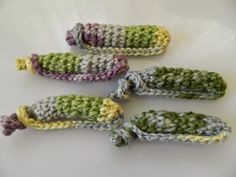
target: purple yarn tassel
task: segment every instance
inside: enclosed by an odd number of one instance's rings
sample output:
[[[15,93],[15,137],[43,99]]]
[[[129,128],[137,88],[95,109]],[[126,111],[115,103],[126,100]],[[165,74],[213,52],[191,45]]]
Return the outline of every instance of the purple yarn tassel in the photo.
[[[0,125],[2,125],[3,129],[3,134],[7,136],[10,136],[15,130],[19,129],[19,130],[27,128],[20,122],[19,121],[16,114],[14,112],[12,115],[8,116],[1,116],[0,119]]]

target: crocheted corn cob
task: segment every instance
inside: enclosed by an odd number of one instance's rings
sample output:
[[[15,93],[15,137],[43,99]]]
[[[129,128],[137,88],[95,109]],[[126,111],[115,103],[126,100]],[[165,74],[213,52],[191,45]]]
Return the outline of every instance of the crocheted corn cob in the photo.
[[[111,53],[121,55],[132,55],[136,56],[141,55],[143,56],[156,55],[163,53],[166,49],[168,45],[170,40],[170,36],[167,30],[160,26],[143,25],[137,26],[127,26],[111,25],[92,23],[85,24],[77,23],[72,29],[66,32],[66,40],[69,45],[76,45],[93,53]]]
[[[33,73],[37,73],[45,77],[50,78],[62,80],[67,80],[75,82],[79,82],[88,81],[90,82],[95,81],[103,81],[108,80],[114,77],[119,74],[125,73],[129,69],[128,64],[126,58],[121,56],[105,55],[93,55],[89,54],[85,55],[78,55],[70,53],[51,53],[46,55],[38,55],[34,54],[29,57],[22,58],[16,60],[16,68],[19,70],[28,70]]]
[[[114,92],[109,94],[111,98],[117,98],[128,99],[129,91],[139,95],[162,96],[171,97],[191,99],[216,99],[223,96],[225,93],[226,88],[226,84],[223,79],[218,73],[205,71],[185,69],[181,68],[154,67],[141,72],[135,71],[127,73],[124,78],[119,80],[119,85],[118,89]]]
[[[17,113],[10,116],[1,116],[0,122],[3,128],[4,128],[3,133],[6,135],[10,135],[17,129],[23,129],[29,127],[46,130],[49,129],[56,129],[84,127],[97,129],[102,130],[110,130],[117,127],[121,124],[123,118],[122,113],[123,112],[120,106],[108,98],[94,97],[82,96],[70,95],[68,96],[55,96],[46,98],[35,103],[31,106],[21,106],[17,109]]]
[[[191,112],[186,112],[180,113],[165,111],[159,111],[149,110],[151,111],[141,113],[140,115],[131,118],[129,122],[124,123],[122,127],[112,131],[111,138],[112,143],[117,146],[122,146],[126,145],[130,143],[131,139],[136,138],[142,141],[157,141],[166,142],[170,141],[175,142],[185,142],[207,144],[220,142],[224,140],[230,135],[231,129],[228,124],[227,124],[218,118],[202,114],[198,114]]]
[[[3,134],[10,135],[17,129],[24,129],[28,127],[45,130],[50,129],[76,128],[80,127],[87,128],[92,128],[100,130],[112,130],[111,137],[111,141],[117,146],[127,145],[132,138],[138,138],[143,141],[168,141],[206,143],[216,143],[222,141],[227,138],[232,129],[218,118],[202,114],[198,114],[191,112],[179,113],[164,111],[155,111],[151,110],[134,117],[120,127],[123,120],[123,112],[120,106],[108,98],[68,95],[70,96],[60,96],[48,97],[30,106],[20,106],[17,110],[17,112],[9,116],[0,116],[0,123],[3,128]]]

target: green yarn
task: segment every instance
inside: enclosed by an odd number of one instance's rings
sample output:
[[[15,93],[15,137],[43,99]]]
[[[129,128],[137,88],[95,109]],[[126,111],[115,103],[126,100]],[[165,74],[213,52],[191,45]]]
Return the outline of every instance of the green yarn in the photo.
[[[146,141],[150,142],[152,141],[167,142],[184,142],[193,143],[208,144],[221,142],[229,136],[231,129],[229,125],[218,118],[213,116],[195,113],[193,112],[173,112],[162,110],[158,111],[150,110],[151,111],[143,112],[138,115],[131,118],[120,127],[112,130],[110,137],[112,143],[116,146],[120,147],[128,144],[134,139],[138,139],[142,141]]]
[[[135,125],[141,130],[148,133],[161,133],[182,134],[191,134],[193,135],[198,134],[196,130],[200,128],[202,128],[206,126],[206,122],[202,119],[206,117],[204,114],[198,114],[191,112],[186,113],[182,115],[178,114],[175,112],[164,112],[159,115],[159,122],[154,121],[150,121],[149,119],[157,116],[157,112],[153,110],[151,110],[147,112],[143,112],[139,117],[135,117],[137,118],[130,121]]]
[[[58,96],[56,99],[56,108],[59,115],[65,115],[72,118],[79,117],[86,119],[96,120],[99,116],[100,112],[100,108],[102,107],[103,102],[103,98],[101,97],[90,97],[84,96],[70,95],[68,96]]]
[[[180,93],[177,97],[183,98],[187,98],[191,99],[200,97],[195,93],[191,93],[191,91],[198,92],[196,91],[203,92],[220,92],[220,96],[223,96],[225,92],[226,87],[226,83],[218,73],[212,72],[203,71],[177,68],[157,67],[155,71],[154,76],[156,77],[155,80],[147,79],[147,83],[148,87],[155,89],[169,89],[177,91],[183,89],[184,87],[186,91],[189,91],[189,93]]]
[[[157,35],[155,34],[157,31],[158,30],[156,26],[129,26],[125,28],[126,32],[126,47],[128,47],[133,48],[131,47],[140,48],[147,48],[155,46],[157,42]]]
[[[119,85],[117,90],[109,94],[111,98],[129,99],[129,93],[134,93],[140,95],[161,96],[177,98],[196,99],[217,99],[221,97],[225,94],[226,88],[226,83],[222,77],[218,73],[198,70],[193,70],[181,68],[154,67],[153,67],[142,72],[136,71],[131,71],[126,73],[125,77],[119,80]]]
[[[39,58],[39,62],[40,64],[43,68],[52,72],[64,73],[68,73],[79,72],[80,70],[80,65],[79,67],[80,62],[80,58],[79,55],[77,55],[70,53],[49,53],[51,54],[44,55],[40,55]]]

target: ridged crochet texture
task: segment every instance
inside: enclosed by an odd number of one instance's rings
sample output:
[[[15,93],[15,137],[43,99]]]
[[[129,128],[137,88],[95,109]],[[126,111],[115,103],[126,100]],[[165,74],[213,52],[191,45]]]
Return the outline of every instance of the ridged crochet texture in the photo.
[[[11,135],[16,129],[23,129],[27,127],[38,129],[44,129],[42,130],[52,129],[77,128],[77,127],[90,128],[101,130],[110,130],[119,126],[122,122],[123,116],[123,112],[120,106],[109,98],[93,97],[83,96],[70,95],[66,96],[56,96],[48,97],[35,103],[31,106],[20,106],[17,110],[17,112],[9,116],[3,116],[0,118],[0,122],[3,128],[3,134],[7,135]]]
[[[118,147],[129,144],[133,138],[137,138],[143,141],[163,141],[186,142],[206,144],[221,142],[229,136],[231,129],[227,124],[218,118],[211,116],[189,112],[178,113],[167,111],[156,111],[152,110],[133,117],[129,121],[122,124],[123,120],[123,112],[120,106],[109,98],[93,97],[71,95],[67,96],[56,96],[47,98],[39,101],[29,107],[27,106],[20,106],[17,110],[17,112],[9,116],[0,116],[0,122],[3,128],[3,134],[9,136],[17,129],[24,129],[28,127],[45,130],[52,129],[77,128],[79,127],[96,129],[101,130],[111,130],[111,142]]]
[[[142,141],[149,141],[172,142],[183,142],[194,143],[207,144],[216,143],[220,142],[224,140],[230,135],[231,129],[228,124],[224,122],[220,119],[212,116],[190,112],[181,112],[179,113],[167,111],[157,111],[151,110],[146,112],[142,112],[140,115],[135,116],[125,123],[119,128],[112,131],[111,136],[111,142],[118,147],[123,146],[129,144],[131,140],[136,138]]]
[[[69,53],[49,53],[51,54],[41,55],[32,54],[31,56],[22,58],[16,60],[16,68],[19,70],[27,70],[33,73],[36,73],[44,77],[62,80],[66,80],[74,82],[81,82],[88,81],[86,82],[99,81],[103,81],[111,79],[117,75],[125,73],[129,69],[126,57],[121,56],[107,55],[95,55],[89,54],[85,55],[81,55]]]
[[[179,68],[154,67],[144,70],[143,72],[139,71],[132,71],[128,72],[125,76],[118,81],[119,87],[115,92],[110,93],[110,97],[114,98],[129,99],[129,92],[139,95],[161,96],[170,97],[192,99],[216,99],[223,96],[225,93],[226,88],[226,84],[222,77],[218,73],[212,72]]]
[[[170,40],[170,36],[168,31],[164,28],[160,26],[150,25],[129,26],[125,26],[105,24],[89,23],[85,24],[77,23],[72,29],[66,32],[66,40],[68,44],[72,46],[76,45],[83,49],[85,49],[92,53],[104,53],[111,54],[124,55],[128,56],[131,55],[136,56],[140,55],[142,56],[157,55],[163,53],[166,49],[168,45]]]

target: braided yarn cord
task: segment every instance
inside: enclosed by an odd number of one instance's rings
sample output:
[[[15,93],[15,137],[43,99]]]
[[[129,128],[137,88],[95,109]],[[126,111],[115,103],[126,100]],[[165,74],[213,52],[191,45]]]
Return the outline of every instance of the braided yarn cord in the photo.
[[[79,83],[85,81],[89,82],[96,81],[103,81],[111,79],[120,74],[124,73],[129,69],[126,57],[121,56],[107,55],[95,55],[89,54],[85,55],[81,55],[69,53],[51,53],[44,55],[38,55],[34,54],[30,57],[21,58],[16,60],[16,68],[19,70],[27,70],[33,73],[36,73],[40,75],[45,77],[50,78],[61,80],[66,80]]]
[[[82,48],[87,50],[92,53],[102,53],[131,56],[130,55],[136,56],[140,55],[141,56],[157,55],[165,52],[168,45],[170,41],[170,36],[168,31],[164,28],[160,26],[150,25],[129,26],[125,26],[105,24],[89,23],[85,24],[77,23],[72,29],[66,32],[66,40],[69,45],[76,45]]]
[[[225,93],[226,88],[226,84],[222,77],[218,73],[212,72],[179,68],[154,67],[141,72],[135,71],[131,71],[126,74],[124,78],[123,78],[118,81],[119,85],[118,89],[114,92],[110,93],[110,97],[114,98],[129,99],[129,92],[131,92],[139,95],[162,96],[179,98],[192,99],[216,99],[223,96]]]
[[[71,95],[61,96],[48,97],[35,103],[31,106],[21,106],[18,108],[14,118],[15,123],[14,124],[15,127],[12,126],[10,130],[6,130],[9,126],[12,117],[2,116],[0,122],[3,126],[5,135],[9,135],[13,133],[16,129],[22,129],[28,127],[45,130],[50,129],[76,128],[80,127],[87,128],[91,128],[101,130],[110,130],[118,127],[122,123],[123,117],[123,112],[120,106],[109,98],[94,97]]]
[[[127,122],[123,124],[121,128],[116,129],[112,131],[110,138],[112,143],[116,146],[120,147],[121,146],[128,145],[132,139],[136,138],[142,141],[177,142],[184,142],[206,144],[216,143],[220,142],[224,140],[228,137],[231,132],[231,129],[228,124],[227,124],[220,119],[212,116],[190,112],[183,112],[179,113],[166,111],[157,111],[152,110],[145,112],[143,112],[139,115],[133,117]]]

